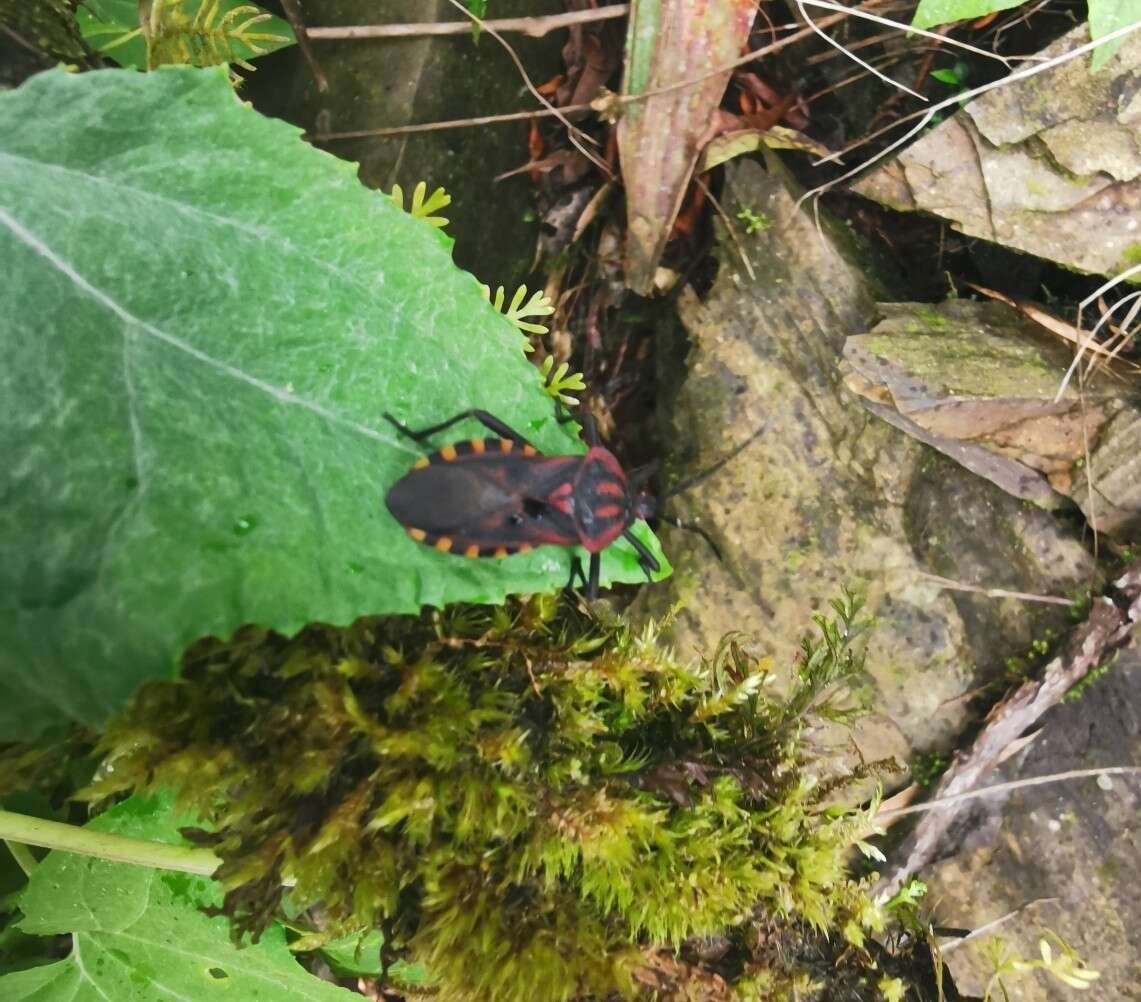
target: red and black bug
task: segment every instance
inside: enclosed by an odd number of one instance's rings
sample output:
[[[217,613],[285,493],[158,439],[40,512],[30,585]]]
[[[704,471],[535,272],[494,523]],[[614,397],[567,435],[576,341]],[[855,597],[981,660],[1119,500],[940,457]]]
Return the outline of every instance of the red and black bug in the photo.
[[[621,536],[632,545],[648,578],[661,567],[655,557],[629,529],[635,520],[654,514],[654,499],[638,488],[650,473],[649,468],[627,475],[611,452],[596,443],[583,455],[545,456],[521,435],[485,410],[471,409],[430,427],[413,431],[387,414],[383,415],[398,431],[419,443],[465,419],[475,418],[496,436],[447,444],[421,459],[386,493],[385,504],[414,540],[442,551],[470,557],[503,557],[542,545],[581,546],[590,553],[589,573],[584,575],[579,558],[573,558],[568,586],[581,579],[590,598],[598,597],[600,552]]]

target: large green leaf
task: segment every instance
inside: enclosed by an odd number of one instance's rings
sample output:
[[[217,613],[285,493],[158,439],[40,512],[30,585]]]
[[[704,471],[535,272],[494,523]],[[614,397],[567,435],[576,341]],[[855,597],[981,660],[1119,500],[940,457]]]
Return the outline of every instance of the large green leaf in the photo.
[[[196,64],[221,62],[220,55],[248,60],[294,43],[296,39],[288,22],[272,16],[249,27],[245,33],[233,34],[252,17],[247,8],[265,11],[246,0],[219,0],[215,14],[208,21],[195,25],[194,20],[203,5],[214,0],[166,0],[166,21],[178,23],[185,29],[180,33],[187,53],[195,57],[186,61]],[[147,65],[146,44],[139,26],[139,0],[85,0],[75,15],[82,35],[93,48],[125,67],[145,69]],[[242,7],[232,21],[223,24],[227,14]],[[247,34],[252,35],[256,49],[246,41]]]
[[[300,966],[289,951],[281,926],[271,926],[256,944],[239,949],[231,943],[227,919],[206,917],[201,908],[221,905],[221,890],[209,879],[53,851],[33,872],[21,899],[21,931],[37,935],[72,934],[71,955],[55,963],[0,976],[0,997],[7,1002],[153,1002],[157,999],[180,999],[196,1002],[218,999],[269,1002],[351,1002],[359,996],[314,977]],[[179,823],[163,800],[134,797],[91,822],[90,828],[163,842],[181,842],[176,830]]]
[[[386,511],[382,497],[419,454],[381,418],[387,410],[415,426],[473,406],[492,410],[548,452],[582,451],[582,444],[557,422],[537,372],[520,351],[520,333],[488,304],[475,278],[456,269],[434,230],[357,183],[354,167],[304,144],[293,127],[258,115],[234,96],[224,71],[169,67],[147,74],[116,70],[77,75],[51,71],[0,97],[0,297],[3,301],[0,440],[0,609],[6,632],[0,651],[0,737],[27,736],[60,713],[97,725],[146,677],[169,676],[181,650],[200,634],[227,635],[247,621],[291,633],[310,620],[344,624],[365,613],[406,612],[458,600],[499,602],[507,593],[552,590],[568,580],[569,553],[549,546],[499,562],[445,555],[411,541]],[[605,553],[604,579],[640,580],[635,556],[623,543]],[[456,438],[483,430],[464,425]]]

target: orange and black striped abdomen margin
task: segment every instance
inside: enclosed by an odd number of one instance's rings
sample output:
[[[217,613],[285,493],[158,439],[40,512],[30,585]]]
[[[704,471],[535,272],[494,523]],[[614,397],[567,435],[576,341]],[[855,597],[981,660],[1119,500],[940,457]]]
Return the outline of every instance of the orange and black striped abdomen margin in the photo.
[[[530,457],[538,454],[534,447],[526,444],[521,446],[509,439],[503,438],[484,438],[467,440],[449,444],[422,458],[414,464],[413,469],[421,469],[432,464],[452,462],[472,456],[517,454]]]
[[[569,487],[582,458],[573,456],[543,456],[531,445],[500,437],[454,442],[421,459],[389,490],[385,500],[390,511],[414,541],[441,551],[468,557],[500,558],[545,544],[572,545],[579,541],[572,516],[552,508],[545,499],[557,486]]]
[[[409,526],[406,530],[409,536],[415,541],[434,548],[441,552],[453,553],[470,558],[503,558],[516,553],[526,553],[534,548],[531,544],[514,544],[502,546],[481,546],[459,538],[459,534],[452,536],[435,535]]]

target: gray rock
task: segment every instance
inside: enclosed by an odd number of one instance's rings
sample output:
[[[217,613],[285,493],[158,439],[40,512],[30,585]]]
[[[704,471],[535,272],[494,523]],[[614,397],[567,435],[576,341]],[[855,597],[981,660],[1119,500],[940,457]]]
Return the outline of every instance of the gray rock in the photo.
[[[845,343],[843,369],[846,386],[861,396],[868,410],[1015,496],[1045,507],[1056,507],[1071,497],[1100,532],[1127,537],[1141,527],[1141,413],[1129,398],[1129,381],[1107,376],[1105,368],[1086,378],[1080,395],[1074,379],[1055,400],[1073,356],[1063,342],[1004,303],[955,300],[932,306],[925,304],[884,304],[884,317],[870,333],[850,336]],[[1094,470],[1092,489],[1086,476]]]
[[[1109,422],[1099,437],[1090,458],[1089,470],[1094,471],[1091,479],[1084,468],[1077,473],[1073,489],[1073,496],[1093,526],[1100,531],[1134,541],[1141,539],[1141,412],[1133,406],[1124,406]]]
[[[1141,70],[1141,33],[1126,36],[1117,54],[1098,73],[1089,73],[1089,57],[1078,58],[1033,77],[990,91],[906,148],[900,155],[856,182],[853,189],[892,208],[930,212],[947,219],[962,232],[1053,260],[1067,267],[1094,273],[1116,274],[1137,263],[1141,242],[1141,117],[1137,96]],[[1053,57],[1089,40],[1084,24],[1049,46],[1041,55]]]
[[[1093,562],[1075,532],[1045,511],[1029,507],[869,414],[841,380],[838,365],[846,336],[866,331],[877,318],[877,291],[857,266],[847,238],[819,233],[810,214],[797,212],[785,178],[744,161],[730,169],[723,200],[730,219],[744,208],[766,215],[773,225],[739,239],[759,278],[751,282],[733,241],[722,240],[718,278],[704,302],[689,294],[680,303],[681,320],[692,343],[683,383],[666,409],[675,441],[684,444],[676,458],[678,479],[689,477],[765,423],[766,432],[723,469],[669,502],[670,513],[700,526],[715,540],[725,559],[716,561],[707,543],[695,533],[663,529],[676,574],[670,583],[647,591],[641,606],[658,614],[681,602],[673,636],[682,651],[711,651],[726,630],[750,631],[778,666],[791,664],[809,611],[820,610],[847,585],[863,590],[876,623],[868,651],[868,690],[884,721],[865,757],[949,747],[967,722],[967,698],[982,684],[1001,676],[1005,658],[1024,653],[1036,639],[1067,624],[1066,608],[944,590],[927,575],[933,573],[973,585],[1056,595],[1074,592],[1095,577]]]
[[[923,873],[941,924],[972,929],[1018,911],[993,931],[1024,957],[1036,960],[1043,931],[1051,929],[1074,947],[1085,963],[1102,974],[1089,991],[1079,994],[1038,972],[1011,986],[1011,999],[1119,1002],[1141,999],[1141,907],[1136,890],[1141,882],[1141,777],[1115,776],[1019,789],[1005,797],[982,800],[957,827],[964,837],[958,846],[944,846],[952,854]],[[1137,638],[1105,676],[1091,683],[1080,699],[1060,705],[1046,715],[1038,738],[994,782],[1078,769],[1114,765],[1141,765],[1141,645]],[[968,944],[947,956],[959,990],[979,994],[993,970],[979,949]]]

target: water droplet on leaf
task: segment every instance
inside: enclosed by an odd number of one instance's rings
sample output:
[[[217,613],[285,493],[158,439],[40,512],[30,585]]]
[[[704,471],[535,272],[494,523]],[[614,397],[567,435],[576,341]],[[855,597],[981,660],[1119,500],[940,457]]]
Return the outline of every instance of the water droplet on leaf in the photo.
[[[233,531],[235,535],[242,536],[249,534],[257,525],[257,520],[255,516],[251,515],[242,515],[237,518],[233,525]]]

